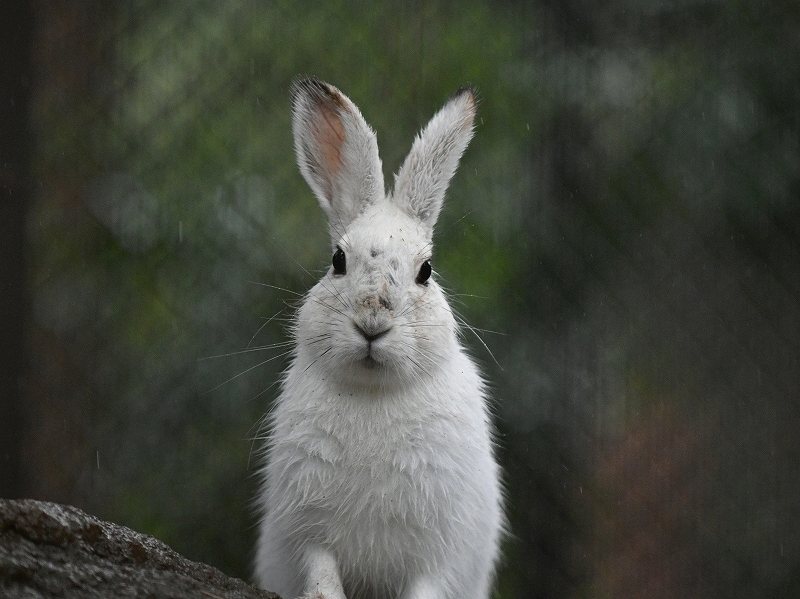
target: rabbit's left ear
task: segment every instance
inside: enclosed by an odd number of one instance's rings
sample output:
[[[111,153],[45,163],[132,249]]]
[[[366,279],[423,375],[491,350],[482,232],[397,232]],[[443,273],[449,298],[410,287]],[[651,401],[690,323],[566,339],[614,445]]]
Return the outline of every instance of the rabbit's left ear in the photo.
[[[327,215],[332,236],[337,238],[365,206],[383,198],[385,193],[381,162],[378,153],[377,140],[375,134],[365,121],[357,107],[335,87],[316,78],[310,77],[294,81],[291,92],[293,103],[293,130],[298,164],[303,175]]]
[[[473,88],[465,87],[454,94],[417,137],[408,156],[396,176],[393,197],[396,204],[423,222],[431,233],[440,212],[448,185],[457,168],[459,161],[473,134],[473,124],[476,112],[476,100]]]

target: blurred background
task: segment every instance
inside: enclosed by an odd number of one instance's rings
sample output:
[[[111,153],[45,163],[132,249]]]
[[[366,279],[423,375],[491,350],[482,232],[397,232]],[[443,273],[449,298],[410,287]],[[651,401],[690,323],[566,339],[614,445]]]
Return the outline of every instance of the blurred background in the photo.
[[[288,86],[298,73],[314,74],[335,84],[354,101],[377,132],[388,182],[417,132],[456,88],[469,81],[481,95],[476,135],[455,177],[436,233],[435,269],[461,315],[478,330],[463,338],[491,381],[512,532],[496,585],[498,598],[664,597],[800,597],[800,4],[792,0],[602,0],[338,2],[274,1],[38,0],[6,4],[4,21],[2,174],[0,495],[61,501],[157,537],[185,555],[249,580],[254,538],[254,428],[277,394],[276,380],[286,364],[287,324],[298,298],[327,268],[330,258],[323,215],[294,164]]]

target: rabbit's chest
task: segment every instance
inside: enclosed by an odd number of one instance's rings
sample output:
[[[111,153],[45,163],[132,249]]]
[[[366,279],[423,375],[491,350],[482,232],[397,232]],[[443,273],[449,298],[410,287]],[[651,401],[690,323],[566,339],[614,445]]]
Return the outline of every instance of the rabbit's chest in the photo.
[[[302,443],[311,463],[329,466],[331,479],[325,478],[326,486],[335,488],[338,484],[359,488],[366,492],[376,492],[387,486],[403,488],[411,483],[418,487],[425,482],[426,474],[440,469],[443,461],[448,461],[447,449],[443,447],[454,434],[453,424],[447,416],[442,414],[426,414],[422,416],[401,412],[376,414],[334,405],[329,409],[319,411],[305,423]],[[368,412],[380,411],[380,407],[369,405]]]
[[[302,491],[304,505],[313,505],[315,517],[334,513],[337,521],[347,521],[350,530],[358,530],[362,523],[369,532],[399,524],[424,529],[434,524],[430,520],[439,512],[449,493],[462,482],[454,480],[464,464],[457,452],[465,446],[465,423],[456,415],[441,411],[416,410],[378,404],[350,404],[331,401],[321,403],[301,420],[295,421],[285,442],[294,447],[295,459],[292,469],[297,484],[291,486]]]
[[[369,414],[340,407],[329,411],[320,409],[304,423],[298,443],[302,458],[296,465],[295,475],[298,484],[290,486],[301,491],[298,517],[317,530],[347,563],[360,564],[379,579],[388,575],[391,565],[415,560],[423,546],[428,560],[436,560],[444,550],[445,539],[454,506],[452,497],[463,484],[463,476],[456,473],[460,468],[450,448],[456,447],[452,421],[444,414],[415,415],[384,412],[380,421]]]

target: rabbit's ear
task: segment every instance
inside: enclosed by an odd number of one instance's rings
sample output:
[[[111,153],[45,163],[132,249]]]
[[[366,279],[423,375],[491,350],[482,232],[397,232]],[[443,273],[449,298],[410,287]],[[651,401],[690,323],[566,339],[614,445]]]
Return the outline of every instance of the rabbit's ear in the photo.
[[[473,135],[473,123],[476,112],[476,100],[473,88],[465,87],[456,92],[416,138],[409,154],[395,178],[394,200],[396,204],[418,218],[432,231],[440,211],[448,185],[457,168],[459,160]]]
[[[384,198],[384,187],[381,162],[379,158],[376,135],[364,120],[357,107],[335,87],[312,77],[295,80],[291,90],[293,109],[293,132],[298,164],[301,172],[315,194],[328,217],[331,234],[341,235],[346,227],[358,214],[365,205]]]

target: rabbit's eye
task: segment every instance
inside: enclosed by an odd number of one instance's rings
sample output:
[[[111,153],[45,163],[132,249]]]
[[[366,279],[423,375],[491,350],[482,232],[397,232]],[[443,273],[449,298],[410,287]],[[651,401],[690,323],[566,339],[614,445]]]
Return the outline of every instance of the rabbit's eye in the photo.
[[[334,274],[343,275],[346,273],[346,257],[344,251],[340,248],[337,247],[332,259],[332,264],[334,268]]]
[[[416,278],[416,284],[427,285],[427,282],[431,275],[432,271],[431,260],[426,260],[421,266],[418,274]]]

